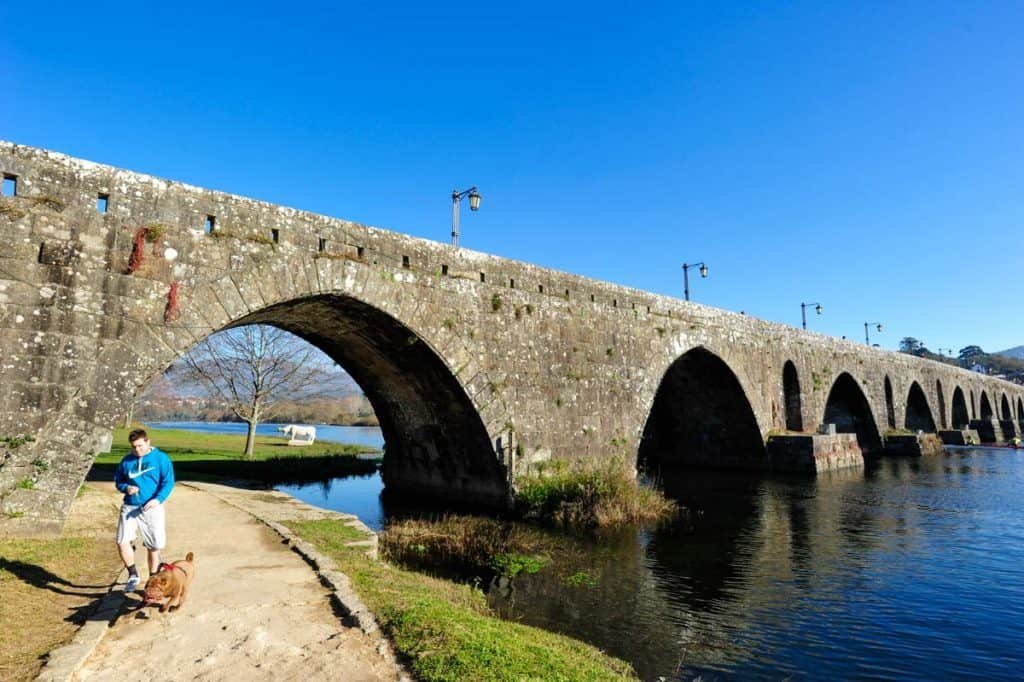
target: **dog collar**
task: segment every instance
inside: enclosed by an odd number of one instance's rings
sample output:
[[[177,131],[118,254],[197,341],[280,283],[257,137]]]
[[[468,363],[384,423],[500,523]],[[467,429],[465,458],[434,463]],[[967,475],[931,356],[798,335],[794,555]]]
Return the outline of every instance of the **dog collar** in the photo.
[[[174,569],[174,565],[164,562],[159,565],[158,572],[167,571],[171,571]]]

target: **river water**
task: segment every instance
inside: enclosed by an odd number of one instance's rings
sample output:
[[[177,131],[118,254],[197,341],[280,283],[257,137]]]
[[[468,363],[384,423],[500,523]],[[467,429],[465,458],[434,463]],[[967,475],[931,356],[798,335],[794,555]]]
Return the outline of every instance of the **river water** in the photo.
[[[860,470],[810,478],[750,477],[689,470],[664,475],[665,492],[692,511],[688,520],[667,527],[628,531],[593,539],[566,538],[559,567],[491,589],[488,600],[502,615],[580,638],[631,662],[644,679],[880,679],[903,680],[968,679],[1022,679],[1024,668],[1024,454],[996,448],[955,448],[938,457],[882,459]],[[386,520],[378,475],[309,485],[277,487],[311,504],[358,514],[369,526],[380,529]]]

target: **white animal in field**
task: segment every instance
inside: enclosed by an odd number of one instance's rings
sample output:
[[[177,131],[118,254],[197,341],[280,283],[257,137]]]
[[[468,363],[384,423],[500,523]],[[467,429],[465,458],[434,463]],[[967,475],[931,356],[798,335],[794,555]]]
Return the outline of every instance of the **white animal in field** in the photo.
[[[286,425],[288,426],[278,428],[279,431],[289,436],[289,440],[288,445],[311,445],[315,441],[316,433],[316,427],[310,426]]]

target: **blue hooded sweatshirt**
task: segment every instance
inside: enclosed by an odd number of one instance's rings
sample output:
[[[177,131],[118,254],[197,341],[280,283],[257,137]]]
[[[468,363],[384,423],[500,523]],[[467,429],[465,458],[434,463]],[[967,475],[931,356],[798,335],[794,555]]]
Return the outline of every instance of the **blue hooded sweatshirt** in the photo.
[[[115,486],[120,492],[125,493],[123,500],[125,504],[136,506],[144,505],[152,499],[156,499],[163,505],[174,487],[174,475],[172,463],[168,455],[154,446],[150,452],[141,457],[132,452],[123,457],[116,470],[114,480]],[[139,490],[135,495],[126,494],[128,485],[138,486]]]

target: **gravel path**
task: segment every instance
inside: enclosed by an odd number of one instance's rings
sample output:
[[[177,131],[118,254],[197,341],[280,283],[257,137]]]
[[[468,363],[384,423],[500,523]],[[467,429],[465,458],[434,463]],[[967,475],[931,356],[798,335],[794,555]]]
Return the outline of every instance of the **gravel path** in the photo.
[[[169,562],[195,552],[196,577],[186,605],[177,611],[161,615],[155,607],[134,610],[141,600],[130,595],[127,609],[74,674],[75,680],[294,680],[341,679],[356,681],[399,679],[399,671],[380,641],[353,627],[346,627],[310,566],[264,524],[233,504],[249,509],[270,520],[332,516],[277,493],[207,485],[193,487],[179,484],[168,501],[168,547],[161,558]],[[137,563],[145,581],[145,552],[138,542]]]

